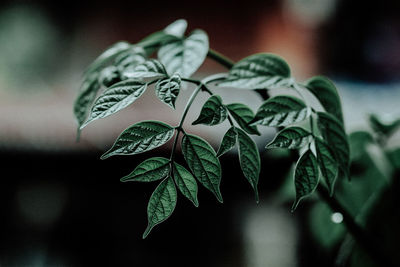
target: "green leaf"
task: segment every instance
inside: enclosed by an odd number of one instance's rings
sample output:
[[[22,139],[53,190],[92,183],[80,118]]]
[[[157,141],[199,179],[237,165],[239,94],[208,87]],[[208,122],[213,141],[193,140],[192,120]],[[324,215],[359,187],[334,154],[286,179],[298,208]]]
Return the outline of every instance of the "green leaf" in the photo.
[[[112,65],[105,68],[100,72],[98,80],[103,86],[108,87],[112,86],[112,85],[121,81],[119,73],[117,68],[116,67]]]
[[[257,204],[259,201],[258,191],[257,187],[260,173],[261,163],[259,153],[256,145],[252,139],[241,129],[237,129],[237,140],[239,147],[239,156],[240,166],[244,175],[254,189]]]
[[[350,158],[350,152],[348,140],[347,136],[344,130],[343,124],[334,116],[328,113],[318,112],[318,126],[324,139],[327,143],[333,152],[336,160],[339,164],[340,168],[344,173],[347,176],[349,172]]]
[[[102,155],[101,159],[105,159],[111,156],[118,155],[132,155],[142,153],[151,150],[160,146],[164,144],[172,138],[175,129],[168,125],[162,122],[156,121],[143,121],[135,124],[131,126],[122,132],[113,145],[106,153]]]
[[[74,114],[77,120],[78,124],[78,130],[85,121],[88,115],[90,108],[95,100],[98,92],[100,88],[100,85],[98,81],[98,76],[99,76],[97,72],[87,75],[87,76],[83,83],[79,94],[75,101],[74,106]]]
[[[151,196],[148,205],[147,209],[148,221],[148,225],[143,235],[143,239],[146,238],[154,226],[166,220],[173,212],[175,208],[177,200],[177,192],[173,181],[171,177],[169,177],[161,182],[155,190]]]
[[[189,167],[193,173],[196,178],[208,189],[215,195],[219,202],[223,202],[219,187],[221,180],[221,168],[220,163],[213,148],[203,139],[195,135],[185,134],[182,140],[182,151],[185,159]]]
[[[144,50],[140,47],[135,46],[130,49],[121,53],[116,57],[115,58],[113,65],[116,66],[119,72],[122,73],[136,67],[137,65],[142,63],[146,61],[146,55]]]
[[[129,43],[125,42],[121,41],[123,42],[118,42],[109,47],[99,56],[95,59],[93,63],[89,66],[85,72],[85,74],[96,71],[103,67],[108,62],[117,56],[121,53],[131,48],[131,46]]]
[[[232,67],[226,80],[222,81],[218,86],[227,87],[235,87],[243,89],[265,89],[263,88],[271,89],[288,85],[290,76],[290,69],[288,65],[281,57],[271,54],[264,53],[252,55],[241,60]]]
[[[163,102],[174,109],[175,109],[175,102],[179,94],[181,86],[181,79],[179,75],[180,74],[175,74],[170,77],[171,78],[166,78],[158,81],[155,87],[157,97]]]
[[[117,112],[131,104],[141,96],[147,88],[147,84],[141,81],[135,80],[125,80],[115,84],[109,88],[98,97],[94,104],[92,108],[91,113],[88,119],[80,128],[82,129],[91,122],[100,118],[104,118]]]
[[[235,120],[243,130],[250,134],[261,135],[258,131],[256,126],[250,126],[249,123],[254,117],[254,114],[252,110],[247,106],[243,104],[239,103],[233,103],[226,105],[226,106],[229,112]]]
[[[217,125],[223,122],[227,117],[227,111],[226,107],[222,104],[222,101],[221,97],[217,95],[213,95],[206,101],[202,108],[199,116],[192,124],[192,125],[201,124],[209,125],[210,126]]]
[[[376,132],[384,135],[389,136],[400,127],[400,119],[387,123],[382,122],[375,114],[371,114],[369,117],[369,121],[372,129]]]
[[[165,33],[171,35],[178,37],[183,37],[187,27],[187,21],[183,19],[179,19],[167,26],[164,30]]]
[[[301,148],[308,144],[312,139],[312,134],[304,129],[300,127],[289,127],[280,131],[276,136],[266,147],[267,148],[278,148],[297,149]]]
[[[337,178],[339,170],[338,169],[338,165],[335,159],[334,153],[333,152],[325,142],[319,138],[316,138],[315,141],[317,156],[317,161],[322,174],[328,186],[329,191],[331,196],[333,195],[335,182]]]
[[[287,96],[279,95],[281,96],[276,96],[269,99],[262,104],[256,113],[255,118],[251,121],[251,125],[259,125],[275,127],[286,126],[298,122],[302,121],[307,118],[311,114],[310,110],[303,101],[295,97],[291,96]]]
[[[319,181],[319,172],[318,168],[317,161],[310,149],[301,156],[296,165],[295,170],[295,175],[294,180],[296,192],[296,198],[294,203],[292,207],[292,213],[296,209],[300,201],[305,197],[313,193],[317,186]]]
[[[221,156],[230,150],[235,146],[237,139],[237,135],[238,135],[235,127],[231,127],[224,135],[217,153],[217,157],[219,157]]]
[[[197,196],[198,188],[197,183],[194,177],[193,176],[187,169],[180,165],[176,163],[174,163],[174,172],[173,172],[176,185],[184,196],[188,198],[197,208],[199,206]]]
[[[185,39],[180,39],[166,44],[161,47],[158,52],[158,57],[162,63],[163,63],[169,74],[175,73],[179,73],[183,77],[190,77],[201,66],[207,55],[209,47],[208,38],[207,34],[201,30],[195,30]]]
[[[146,182],[150,182],[159,180],[166,177],[170,170],[170,162],[168,159],[160,157],[153,157],[142,162],[129,174],[120,179],[122,183],[123,182],[131,181]]]
[[[154,59],[151,59],[139,64],[132,68],[128,68],[123,71],[122,76],[125,78],[131,79],[148,78],[157,78],[167,76],[166,71],[163,65],[158,60]]]
[[[342,123],[343,121],[342,109],[339,95],[337,90],[335,86],[328,78],[321,76],[317,76],[310,79],[306,82],[306,88],[313,93],[315,97],[316,97],[327,112],[332,114],[336,116]]]

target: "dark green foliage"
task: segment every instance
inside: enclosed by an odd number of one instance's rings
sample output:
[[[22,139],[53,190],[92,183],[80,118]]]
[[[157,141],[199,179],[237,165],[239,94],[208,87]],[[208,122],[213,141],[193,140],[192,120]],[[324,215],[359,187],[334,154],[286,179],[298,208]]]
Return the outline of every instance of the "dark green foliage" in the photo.
[[[349,146],[343,124],[340,100],[335,86],[327,78],[319,76],[311,78],[303,85],[297,84],[291,75],[289,66],[282,58],[271,54],[256,54],[245,58],[234,64],[209,48],[208,37],[203,30],[195,30],[185,37],[187,24],[186,20],[178,20],[162,30],[152,34],[135,44],[120,42],[110,47],[94,61],[85,73],[81,90],[74,104],[74,113],[78,123],[78,131],[93,121],[113,114],[133,103],[140,98],[148,87],[154,86],[156,96],[165,104],[174,109],[183,83],[191,83],[197,86],[188,100],[178,125],[174,127],[158,121],[147,121],[137,122],[122,132],[113,145],[101,158],[103,159],[116,155],[133,155],[146,152],[163,145],[174,136],[170,158],[152,157],[139,164],[132,172],[120,180],[124,182],[131,181],[148,182],[162,180],[150,198],[147,211],[148,215],[148,226],[143,236],[145,238],[154,226],[167,219],[172,213],[176,205],[178,188],[181,193],[197,207],[198,181],[215,195],[218,201],[222,202],[220,187],[222,170],[218,157],[237,146],[240,165],[244,176],[253,188],[258,202],[258,184],[261,167],[260,155],[256,144],[249,135],[260,135],[256,125],[281,127],[276,136],[266,148],[307,149],[297,162],[294,179],[296,195],[293,211],[302,199],[310,195],[318,185],[320,169],[331,194],[339,172],[347,174],[350,160]],[[233,103],[225,105],[221,97],[213,93],[209,84],[215,84],[220,87],[235,87],[241,89],[277,89],[284,87],[295,91],[301,95],[305,88],[313,93],[326,111],[317,113],[319,133],[314,131],[313,118],[312,114],[315,110],[307,100],[288,95],[280,95],[264,100],[256,114],[244,103]],[[185,117],[200,91],[210,95],[193,124],[201,124],[212,126],[228,121],[231,126],[223,137],[217,153],[206,140],[198,136],[187,133],[185,129]],[[232,66],[227,74],[212,75],[200,80],[190,78],[203,63],[209,53],[214,54],[213,58],[225,66]],[[376,131],[383,134],[388,134],[399,125],[396,123],[385,125],[372,117],[371,122]],[[175,160],[179,139],[182,134],[181,148],[187,166],[180,165]],[[310,119],[310,130],[295,125],[307,119]],[[392,152],[389,157],[396,159],[398,153]],[[314,144],[317,157],[312,153]],[[262,94],[267,91],[256,90]]]

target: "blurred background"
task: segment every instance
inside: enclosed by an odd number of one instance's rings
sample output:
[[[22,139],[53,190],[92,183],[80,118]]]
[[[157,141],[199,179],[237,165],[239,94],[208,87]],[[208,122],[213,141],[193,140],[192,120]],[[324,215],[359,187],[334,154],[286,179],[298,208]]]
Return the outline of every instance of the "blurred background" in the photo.
[[[314,75],[323,74],[335,81],[342,99],[347,132],[368,128],[366,115],[374,113],[387,122],[400,117],[400,2],[396,0],[376,1],[313,0],[215,1],[205,0],[196,2],[180,1],[98,1],[94,3],[73,0],[67,1],[28,0],[12,1],[3,0],[0,4],[0,153],[2,172],[0,182],[0,266],[158,266],[162,264],[180,266],[335,266],[337,256],[349,248],[342,245],[345,236],[340,216],[323,205],[316,206],[306,202],[293,215],[290,210],[294,189],[287,177],[293,163],[279,153],[262,152],[263,161],[259,187],[262,201],[256,205],[250,188],[241,176],[237,156],[233,153],[221,158],[224,169],[222,188],[225,203],[221,205],[202,187],[199,194],[200,208],[195,208],[181,196],[173,216],[155,229],[145,241],[140,238],[145,227],[147,202],[156,184],[121,184],[118,179],[127,174],[140,162],[151,155],[167,156],[168,149],[159,149],[143,156],[111,158],[101,162],[99,157],[112,143],[121,131],[135,122],[145,119],[156,119],[176,124],[190,90],[185,90],[177,103],[177,110],[173,111],[161,104],[150,90],[131,107],[105,119],[97,121],[83,130],[80,143],[76,142],[76,124],[72,111],[73,101],[77,95],[85,68],[107,47],[121,39],[134,43],[180,18],[188,20],[190,30],[200,28],[208,33],[211,47],[236,60],[257,52],[278,53],[288,62],[296,79],[302,81]],[[221,90],[220,94],[229,102],[248,102],[254,111],[262,102],[257,95],[246,92],[228,93]],[[227,125],[212,130],[199,126],[188,128],[210,141],[216,149]],[[198,73],[198,77],[225,70],[208,59]],[[264,135],[256,140],[262,150],[275,133],[265,129]],[[194,119],[205,98],[201,99],[189,115]],[[383,174],[379,166],[369,173],[376,177]],[[361,206],[353,203],[355,215]]]

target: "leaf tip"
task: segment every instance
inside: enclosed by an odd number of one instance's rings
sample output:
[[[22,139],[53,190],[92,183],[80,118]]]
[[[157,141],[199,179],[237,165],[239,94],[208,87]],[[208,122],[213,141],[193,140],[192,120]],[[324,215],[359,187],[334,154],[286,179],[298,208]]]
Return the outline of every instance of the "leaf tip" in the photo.
[[[108,152],[104,153],[100,158],[102,160],[104,160],[111,156],[113,156]]]
[[[152,226],[150,225],[149,224],[143,234],[142,239],[146,239],[146,238],[149,234],[152,229]]]
[[[293,204],[291,208],[291,213],[295,213],[294,212],[297,208],[298,205],[300,201],[300,199],[296,198],[296,199]]]

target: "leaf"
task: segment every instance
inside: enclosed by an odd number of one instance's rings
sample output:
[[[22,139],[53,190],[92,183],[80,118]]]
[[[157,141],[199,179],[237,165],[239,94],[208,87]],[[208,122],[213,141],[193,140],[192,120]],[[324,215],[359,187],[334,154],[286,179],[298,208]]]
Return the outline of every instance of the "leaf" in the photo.
[[[306,82],[306,88],[313,93],[315,97],[316,97],[327,112],[332,114],[336,116],[342,123],[343,121],[342,109],[339,95],[337,90],[335,86],[328,78],[321,76],[317,76],[310,79]]]
[[[177,200],[177,192],[173,181],[171,177],[169,177],[161,182],[155,190],[151,196],[148,205],[147,209],[148,221],[148,225],[143,235],[143,239],[146,238],[154,226],[166,220],[173,212],[175,208]]]
[[[168,125],[162,122],[156,121],[143,121],[135,124],[131,126],[122,132],[113,145],[106,153],[102,155],[101,159],[105,159],[111,156],[118,155],[133,155],[145,152],[151,150],[160,146],[164,144],[172,138],[175,129]]]
[[[339,170],[338,169],[338,165],[335,159],[333,151],[329,148],[329,146],[321,139],[316,137],[315,141],[317,156],[317,161],[322,174],[328,186],[329,191],[331,196],[333,195],[335,182],[337,178]]]
[[[254,189],[255,193],[256,202],[259,203],[259,199],[257,186],[259,178],[261,163],[259,153],[256,145],[252,139],[241,129],[237,129],[237,140],[239,147],[239,156],[240,166],[244,175]]]
[[[121,81],[118,70],[115,66],[109,66],[105,68],[100,72],[98,80],[99,80],[100,84],[104,85],[105,87],[109,87],[116,83],[120,82]]]
[[[129,174],[120,179],[122,183],[123,182],[131,181],[146,182],[150,182],[159,180],[166,177],[170,170],[170,162],[168,159],[160,157],[153,157],[142,162]]]
[[[350,158],[350,153],[348,139],[346,134],[344,130],[343,124],[334,116],[328,113],[318,112],[318,126],[324,139],[332,150],[338,163],[340,168],[344,173],[347,176],[349,172]]]
[[[140,47],[136,46],[135,46],[119,54],[115,59],[113,64],[116,66],[119,72],[122,73],[129,70],[146,61],[146,55],[144,49]]]
[[[296,192],[296,198],[294,203],[292,207],[292,213],[296,209],[300,201],[305,197],[313,193],[317,186],[319,181],[319,172],[318,168],[317,161],[310,149],[301,156],[296,165],[295,170],[295,175],[294,179]]]
[[[147,88],[147,84],[141,81],[135,80],[125,80],[115,84],[109,88],[98,97],[94,104],[92,108],[91,113],[88,119],[80,128],[82,129],[91,122],[100,118],[104,118],[117,112],[131,104],[141,96]]]
[[[131,48],[131,44],[127,42],[121,41],[123,42],[118,42],[109,47],[99,56],[95,59],[93,63],[89,66],[85,72],[85,74],[96,71],[103,67],[109,60],[111,60],[117,56],[121,53]]]
[[[217,95],[213,95],[206,101],[202,108],[199,116],[192,124],[192,125],[201,124],[209,125],[210,126],[217,125],[223,122],[227,117],[227,111],[226,107],[222,104],[222,101],[221,97]]]
[[[235,127],[231,127],[224,135],[217,153],[217,157],[219,157],[221,156],[230,150],[235,146],[237,139],[237,135],[238,135]]]
[[[163,102],[174,109],[175,109],[175,102],[179,94],[181,86],[181,79],[179,75],[180,74],[174,74],[169,78],[165,78],[161,80],[158,81],[155,87],[157,97]]]
[[[310,114],[310,110],[303,101],[299,99],[292,96],[276,96],[269,99],[262,104],[256,113],[255,118],[251,121],[251,125],[259,125],[275,127],[286,126],[298,122],[302,121],[307,118]]]
[[[185,159],[189,167],[195,176],[199,181],[202,184],[208,189],[215,195],[219,202],[223,202],[219,187],[221,180],[221,168],[220,163],[213,148],[203,139],[195,135],[185,134],[182,140],[182,151]]]
[[[187,27],[187,21],[183,19],[179,19],[167,26],[164,30],[165,33],[171,35],[173,35],[177,37],[183,37]]]
[[[235,87],[243,89],[265,89],[263,88],[271,89],[284,86],[289,84],[290,70],[288,65],[281,57],[271,54],[264,53],[252,55],[241,60],[232,67],[226,80],[222,81],[218,86],[227,87]]]
[[[197,183],[195,179],[191,173],[182,166],[176,163],[174,163],[174,173],[173,171],[175,182],[182,194],[186,197],[197,207],[199,206],[197,196],[198,188]]]
[[[201,66],[207,55],[209,47],[208,38],[207,34],[201,30],[195,30],[185,39],[180,39],[166,44],[161,47],[158,52],[158,57],[165,67],[169,74],[176,73],[180,74],[182,78],[183,77],[189,77]]]
[[[261,135],[258,131],[256,126],[250,126],[249,123],[254,117],[254,113],[253,112],[250,108],[243,104],[237,103],[227,104],[226,106],[229,112],[235,120],[243,130],[250,134]]]
[[[92,73],[87,76],[83,83],[79,94],[75,101],[74,106],[74,114],[77,120],[78,124],[78,130],[85,121],[88,115],[90,108],[93,103],[100,88],[100,84],[98,82],[98,73]]]
[[[389,123],[385,123],[380,120],[375,114],[371,114],[369,117],[369,122],[372,129],[376,132],[384,135],[389,136],[400,127],[400,119],[398,119]]]
[[[280,148],[295,149],[299,149],[308,144],[312,139],[312,134],[304,129],[300,127],[289,127],[280,131],[276,136],[266,147],[267,148]]]
[[[129,79],[150,78],[152,78],[163,77],[167,75],[164,66],[158,60],[154,59],[151,59],[146,61],[131,68],[128,68],[123,71],[122,76]]]

